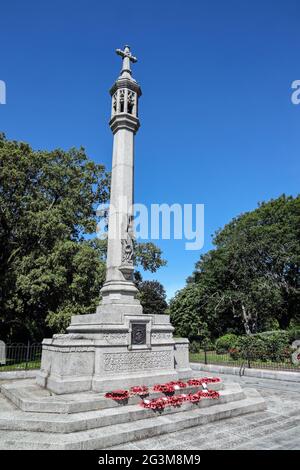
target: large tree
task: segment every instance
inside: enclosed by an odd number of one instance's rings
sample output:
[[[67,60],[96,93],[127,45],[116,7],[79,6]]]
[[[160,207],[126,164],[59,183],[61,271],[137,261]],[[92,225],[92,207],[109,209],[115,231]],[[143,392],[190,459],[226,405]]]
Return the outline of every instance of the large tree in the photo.
[[[138,297],[140,301],[143,308],[143,313],[148,314],[165,314],[168,307],[166,299],[166,293],[164,288],[162,284],[155,280],[143,280],[141,275],[137,270],[135,273],[135,283],[139,291]]]
[[[242,214],[234,219],[221,230],[217,232],[213,241],[216,248],[201,256],[196,266],[196,270],[188,281],[189,285],[195,284],[202,294],[193,299],[186,287],[184,292],[188,298],[190,311],[197,312],[198,318],[206,318],[213,336],[229,331],[244,332],[248,334],[266,329],[276,322],[283,328],[287,328],[292,320],[299,321],[300,303],[300,196],[294,198],[283,195],[276,199],[261,203],[254,211]],[[179,293],[171,304],[171,314],[175,323],[179,321],[180,299],[183,294]]]
[[[68,323],[72,314],[92,313],[99,300],[99,291],[104,281],[105,269],[106,243],[94,237],[98,220],[96,212],[99,203],[105,203],[109,197],[109,176],[103,165],[96,164],[88,158],[83,148],[66,151],[59,149],[51,151],[35,151],[26,143],[6,140],[4,134],[0,135],[0,338],[14,341],[27,339],[38,340],[55,331],[63,331]],[[154,271],[161,265],[165,264],[158,247],[151,244],[141,244],[137,250],[137,262],[147,269]]]

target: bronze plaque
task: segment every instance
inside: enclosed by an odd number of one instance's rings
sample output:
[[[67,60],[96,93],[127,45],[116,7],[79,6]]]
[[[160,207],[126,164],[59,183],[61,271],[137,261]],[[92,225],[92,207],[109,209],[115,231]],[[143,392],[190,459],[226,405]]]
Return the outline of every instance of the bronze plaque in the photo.
[[[132,345],[142,345],[146,344],[146,324],[144,323],[132,323],[132,328],[131,341]]]

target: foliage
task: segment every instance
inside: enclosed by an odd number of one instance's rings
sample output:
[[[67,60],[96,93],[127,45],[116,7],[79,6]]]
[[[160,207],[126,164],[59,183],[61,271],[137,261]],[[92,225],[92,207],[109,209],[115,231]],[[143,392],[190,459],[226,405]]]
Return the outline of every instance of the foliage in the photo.
[[[5,140],[3,135],[0,141],[0,166],[1,170],[0,185],[0,310],[1,333],[4,337],[14,340],[26,338],[39,339],[46,333],[45,318],[53,312],[66,311],[72,312],[72,304],[76,313],[79,301],[85,311],[95,300],[95,289],[88,289],[93,282],[102,282],[103,273],[99,265],[88,281],[86,274],[94,269],[96,254],[93,249],[92,243],[85,241],[83,235],[95,232],[96,226],[95,204],[108,198],[108,178],[104,167],[89,160],[83,149],[65,151],[58,149],[50,152],[44,151],[33,151],[28,144]]]
[[[300,302],[300,195],[294,198],[283,195],[276,199],[261,203],[258,208],[235,218],[215,234],[214,241],[215,248],[200,257],[193,274],[188,280],[187,286],[175,296],[171,303],[171,314],[174,324],[183,329],[186,334],[193,334],[205,320],[212,337],[216,338],[226,332],[250,334],[272,328],[286,329],[292,321],[299,322]]]
[[[99,302],[99,291],[105,279],[105,264],[101,260],[103,255],[101,243],[97,239],[92,241],[84,241],[80,243],[76,243],[71,241],[62,243],[63,252],[60,261],[61,270],[63,273],[61,280],[61,286],[59,298],[59,303],[55,305],[55,309],[49,309],[46,319],[46,322],[53,331],[63,333],[69,324],[72,315],[94,313]],[[47,267],[41,263],[41,270]],[[58,281],[56,286],[58,289]]]
[[[233,334],[226,334],[216,340],[215,345],[216,350],[217,354],[222,354],[227,353],[232,347],[233,349],[237,340],[237,335]]]
[[[240,357],[240,352],[238,348],[236,347],[230,347],[228,351],[230,355],[230,358],[234,360],[238,360]]]
[[[214,350],[215,346],[215,342],[212,340],[207,336],[202,339],[200,344],[201,348],[202,349],[206,349],[207,351],[212,350]]]
[[[165,266],[168,262],[162,258],[162,253],[161,249],[151,242],[147,242],[143,243],[141,242],[137,243],[135,242],[134,246],[135,260],[135,264],[142,266],[144,270],[147,270],[151,272],[155,272],[161,267]]]
[[[246,359],[257,360],[266,358],[266,348],[265,344],[263,340],[257,336],[253,335],[246,335],[244,336],[240,336],[237,341],[234,348],[238,353],[239,357]]]
[[[269,317],[265,319],[264,324],[264,330],[267,331],[275,331],[280,330],[280,326],[278,321],[277,318],[275,318]]]
[[[234,345],[235,349],[239,352],[239,356],[244,359],[261,360],[282,361],[290,356],[291,350],[289,343],[290,340],[289,335],[286,331],[277,331],[273,332],[267,332],[254,335],[248,335],[239,337]]]
[[[199,342],[194,340],[190,343],[189,348],[190,353],[197,353],[201,350],[201,346]]]
[[[296,340],[299,340],[300,338],[300,326],[298,326],[294,325],[296,326],[291,326],[288,330],[290,341],[291,343]]]
[[[166,301],[166,293],[164,288],[162,284],[157,281],[153,280],[152,281],[148,280],[144,281],[139,273],[135,273],[136,285],[139,290],[138,297],[140,301],[143,308],[143,313],[148,314],[165,314],[167,309],[168,305]]]
[[[208,329],[208,324],[207,322],[209,319],[202,315],[202,310],[198,307],[200,304],[202,296],[202,290],[196,283],[188,285],[183,289],[177,292],[175,296],[170,303],[170,317],[172,324],[175,328],[176,335],[193,339],[193,338],[202,341],[210,336]]]
[[[291,337],[289,331],[279,330],[274,331],[268,331],[252,335],[247,335],[239,336],[231,334],[227,334],[216,340],[215,345],[217,354],[224,354],[229,352],[232,359],[239,359],[239,358],[255,360],[262,360],[281,361],[290,356],[291,352],[290,344],[291,342]]]
[[[289,356],[291,351],[289,344],[290,340],[289,334],[285,331],[276,331],[269,334],[262,333],[257,336],[264,341],[267,355],[267,357],[273,361],[280,361]]]
[[[65,151],[61,149],[50,151],[33,151],[27,143],[6,140],[4,135],[0,133],[0,325],[1,337],[11,341],[40,341],[43,337],[58,331],[64,331],[72,315],[93,312],[99,300],[99,294],[105,274],[106,241],[90,238],[96,231],[97,220],[96,210],[99,204],[108,201],[110,179],[103,165],[97,164],[88,158],[83,148]],[[137,250],[137,261],[152,272],[166,263],[161,256],[161,250],[152,244],[143,244]]]

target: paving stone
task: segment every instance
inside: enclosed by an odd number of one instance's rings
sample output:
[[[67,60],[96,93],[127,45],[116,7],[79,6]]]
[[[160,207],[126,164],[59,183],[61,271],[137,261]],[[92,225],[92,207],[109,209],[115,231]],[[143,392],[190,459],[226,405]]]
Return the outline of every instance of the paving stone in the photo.
[[[165,435],[158,437],[135,442],[135,444],[138,448],[140,450],[161,450],[166,448],[166,446],[177,448],[178,441],[176,437],[170,437]],[[171,436],[172,436],[177,433],[172,433]]]
[[[124,444],[120,446],[116,446],[115,445],[114,450],[122,450],[135,451],[140,450],[139,447],[131,443],[127,443],[129,444]]]

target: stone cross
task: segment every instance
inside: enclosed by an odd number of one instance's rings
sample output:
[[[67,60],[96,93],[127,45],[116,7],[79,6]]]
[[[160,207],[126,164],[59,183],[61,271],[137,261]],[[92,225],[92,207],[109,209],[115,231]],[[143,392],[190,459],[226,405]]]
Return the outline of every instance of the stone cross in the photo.
[[[132,72],[131,71],[130,62],[134,63],[137,62],[137,58],[132,55],[130,51],[130,46],[126,45],[125,44],[123,52],[121,49],[116,49],[116,53],[122,57],[123,59],[121,74],[122,77],[127,76],[128,73],[131,77]]]

